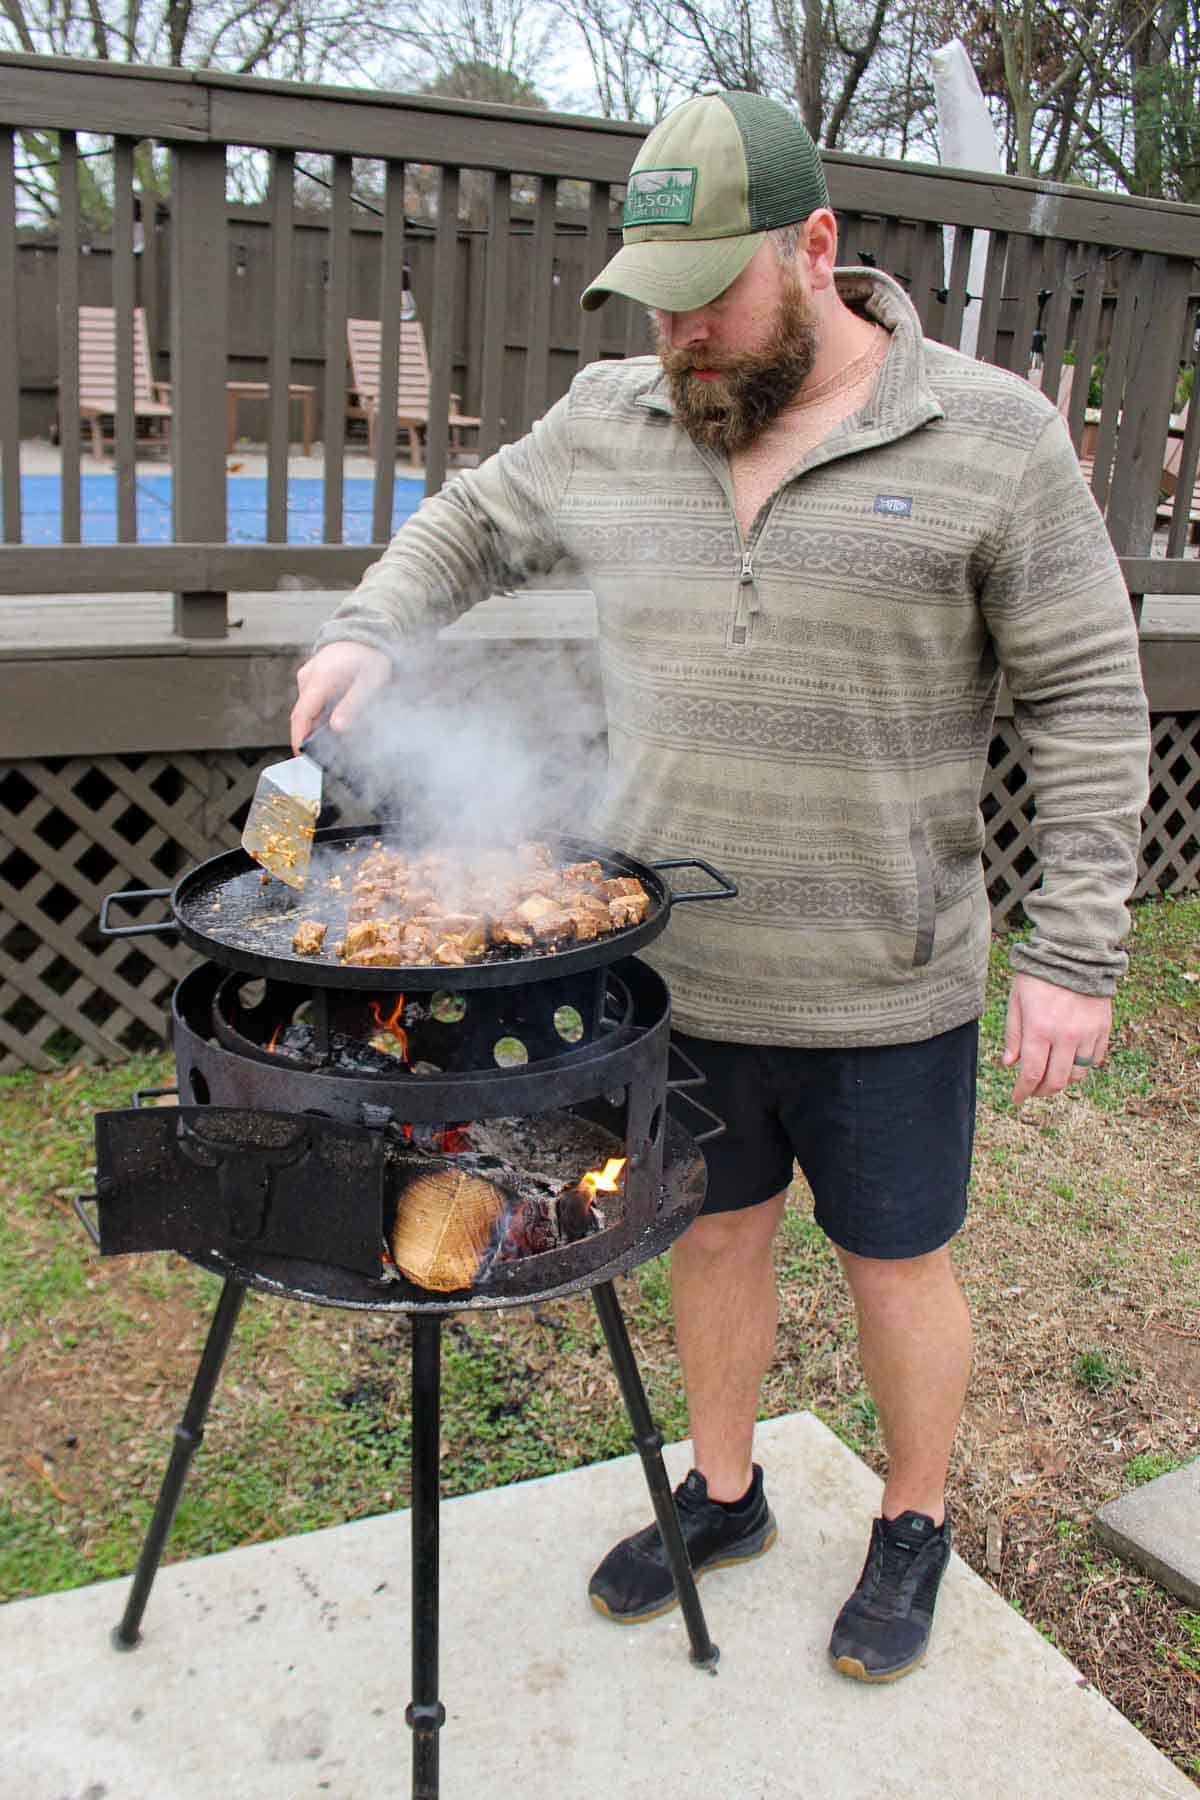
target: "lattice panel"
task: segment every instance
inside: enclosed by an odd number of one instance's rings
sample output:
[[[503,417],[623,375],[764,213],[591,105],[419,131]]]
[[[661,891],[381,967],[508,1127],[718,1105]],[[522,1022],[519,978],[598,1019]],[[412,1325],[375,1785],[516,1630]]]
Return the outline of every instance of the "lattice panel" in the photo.
[[[171,989],[194,958],[191,951],[165,937],[106,940],[98,932],[98,913],[104,895],[127,888],[168,888],[187,868],[237,843],[259,769],[287,752],[268,750],[40,760],[0,763],[0,1072],[53,1068],[69,1061],[114,1061],[164,1042]],[[1200,885],[1200,714],[1162,716],[1154,721],[1150,801],[1144,816],[1138,896],[1158,891],[1177,893]],[[1013,923],[1037,877],[1033,854],[1032,800],[1019,736],[1011,720],[999,720],[994,734],[982,803],[987,829],[985,865],[995,924]],[[336,792],[328,817],[340,816]]]
[[[1037,883],[1038,877],[1033,850],[1032,792],[1023,762],[1024,744],[1011,719],[996,720],[989,752],[989,769],[980,801],[986,828],[984,866],[995,926],[1015,922],[1025,896]]]
[[[1200,885],[1200,713],[1163,715],[1152,721],[1150,772],[1151,798],[1144,814],[1137,897],[1156,892],[1178,893]]]
[[[32,760],[0,765],[0,1072],[26,1066],[47,1070],[70,1060],[109,1061],[162,1044],[173,985],[194,959],[190,950],[167,937],[101,938],[97,919],[103,895],[129,888],[168,888],[186,868],[236,843],[259,768],[281,753],[261,751]],[[166,903],[151,903],[138,917],[165,917]]]

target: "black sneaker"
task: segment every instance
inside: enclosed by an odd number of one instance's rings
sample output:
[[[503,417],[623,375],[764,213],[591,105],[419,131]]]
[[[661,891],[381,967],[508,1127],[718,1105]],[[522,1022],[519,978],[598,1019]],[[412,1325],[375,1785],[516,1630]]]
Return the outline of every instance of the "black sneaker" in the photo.
[[[720,1503],[709,1500],[705,1478],[694,1468],[676,1489],[674,1497],[683,1537],[695,1576],[716,1568],[749,1560],[763,1554],[776,1541],[777,1525],[764,1496],[762,1470],[755,1464],[747,1509],[733,1513]],[[605,1616],[619,1623],[645,1622],[663,1615],[677,1605],[677,1595],[657,1522],[618,1543],[601,1562],[588,1585],[592,1604]]]
[[[836,1670],[850,1677],[867,1682],[890,1682],[908,1673],[919,1663],[927,1648],[939,1584],[950,1555],[951,1535],[949,1515],[939,1529],[929,1516],[908,1510],[895,1520],[875,1519],[869,1550],[859,1583],[837,1616],[829,1648]]]

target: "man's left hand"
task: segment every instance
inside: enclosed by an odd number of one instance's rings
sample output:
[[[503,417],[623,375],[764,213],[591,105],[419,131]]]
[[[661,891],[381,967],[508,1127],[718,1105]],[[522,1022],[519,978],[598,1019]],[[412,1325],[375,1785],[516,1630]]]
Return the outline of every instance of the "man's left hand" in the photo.
[[[1085,1080],[1091,1069],[1100,1065],[1107,1054],[1112,1021],[1112,998],[1085,995],[1028,974],[1017,974],[1013,980],[1007,1015],[1003,1066],[1021,1065],[1011,1097],[1014,1107],[1031,1097],[1048,1097],[1072,1083]]]

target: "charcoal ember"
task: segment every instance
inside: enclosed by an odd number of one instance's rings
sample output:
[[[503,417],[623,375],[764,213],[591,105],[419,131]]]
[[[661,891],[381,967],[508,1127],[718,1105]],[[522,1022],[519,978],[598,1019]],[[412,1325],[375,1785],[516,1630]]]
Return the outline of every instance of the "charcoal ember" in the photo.
[[[445,1123],[432,1123],[415,1121],[410,1125],[411,1139],[414,1148],[431,1153],[437,1153],[444,1150],[446,1127]]]
[[[552,1202],[548,1198],[526,1196],[507,1206],[501,1220],[496,1251],[492,1261],[498,1263],[511,1262],[557,1248],[559,1235]]]
[[[566,1243],[576,1242],[602,1228],[592,1196],[583,1189],[577,1186],[568,1189],[558,1196],[556,1204],[559,1236]]]
[[[300,1057],[310,1056],[314,1050],[315,1038],[312,1028],[305,1024],[293,1023],[280,1033],[275,1043],[275,1051]]]
[[[397,1056],[374,1048],[361,1040],[336,1032],[330,1039],[330,1061],[333,1067],[344,1072],[355,1074],[372,1073],[395,1073],[399,1065]]]

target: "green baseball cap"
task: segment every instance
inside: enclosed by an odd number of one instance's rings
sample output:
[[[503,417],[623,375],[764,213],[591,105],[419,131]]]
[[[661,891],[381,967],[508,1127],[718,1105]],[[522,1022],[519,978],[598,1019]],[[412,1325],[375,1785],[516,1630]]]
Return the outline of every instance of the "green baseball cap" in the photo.
[[[830,202],[819,152],[804,125],[782,105],[755,93],[730,91],[688,100],[668,114],[645,140],[628,179],[623,220],[623,247],[582,294],[581,307],[593,311],[615,292],[662,311],[688,311],[705,305],[727,287],[748,264],[768,230],[802,220]]]

